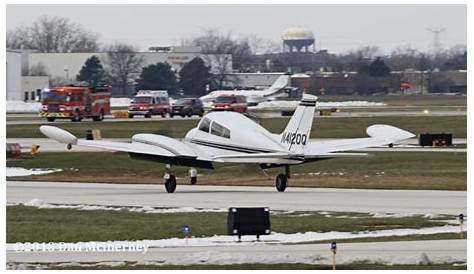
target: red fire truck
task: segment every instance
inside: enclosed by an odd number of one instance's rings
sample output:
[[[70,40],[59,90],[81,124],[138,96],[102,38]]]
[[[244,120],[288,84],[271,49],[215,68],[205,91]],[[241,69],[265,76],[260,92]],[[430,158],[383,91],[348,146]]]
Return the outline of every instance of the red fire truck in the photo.
[[[109,86],[92,87],[74,86],[68,86],[66,87],[58,87],[43,90],[42,95],[42,109],[40,113],[40,117],[45,117],[48,121],[52,122],[56,119],[70,119],[74,122],[78,122],[85,118],[91,118],[95,121],[102,121],[105,115],[110,113],[110,103],[111,87]]]

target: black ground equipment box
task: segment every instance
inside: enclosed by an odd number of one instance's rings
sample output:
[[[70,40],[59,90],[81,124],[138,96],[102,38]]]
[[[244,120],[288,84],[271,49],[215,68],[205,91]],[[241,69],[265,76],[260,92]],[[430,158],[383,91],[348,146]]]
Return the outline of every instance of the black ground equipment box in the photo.
[[[422,146],[451,146],[452,144],[452,134],[450,133],[423,133],[419,135],[419,145]]]
[[[239,238],[239,242],[242,235],[256,235],[258,241],[260,235],[270,235],[270,212],[269,208],[229,208],[228,215],[228,235],[237,235]]]

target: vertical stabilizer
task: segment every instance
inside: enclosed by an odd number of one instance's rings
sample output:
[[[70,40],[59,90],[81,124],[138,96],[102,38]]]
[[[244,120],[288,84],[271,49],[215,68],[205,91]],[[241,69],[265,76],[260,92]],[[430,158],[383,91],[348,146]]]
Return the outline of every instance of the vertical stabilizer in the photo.
[[[309,94],[304,94],[303,97],[286,127],[282,134],[280,136],[280,141],[283,146],[288,150],[293,153],[298,154],[303,154],[304,147],[308,141],[313,121],[316,105],[317,97]]]

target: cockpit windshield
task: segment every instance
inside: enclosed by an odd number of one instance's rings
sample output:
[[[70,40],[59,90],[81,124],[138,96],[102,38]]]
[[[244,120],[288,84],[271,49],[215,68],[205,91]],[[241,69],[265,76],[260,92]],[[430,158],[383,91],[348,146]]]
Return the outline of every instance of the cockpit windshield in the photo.
[[[132,103],[135,104],[147,104],[152,102],[152,97],[140,96],[141,97],[137,97],[133,98]]]
[[[226,138],[230,138],[230,130],[214,121],[211,126],[211,134],[222,137]]]
[[[44,92],[42,96],[43,96],[43,101],[48,102],[69,102],[70,100],[70,96],[68,93],[60,92]]]

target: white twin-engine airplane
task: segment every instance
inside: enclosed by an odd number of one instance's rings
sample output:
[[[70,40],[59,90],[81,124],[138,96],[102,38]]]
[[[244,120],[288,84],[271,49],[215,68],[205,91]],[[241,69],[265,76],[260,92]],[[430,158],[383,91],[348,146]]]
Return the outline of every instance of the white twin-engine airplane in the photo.
[[[223,95],[230,95],[228,94],[236,95],[240,95],[245,96],[248,104],[251,105],[256,105],[259,103],[266,101],[271,101],[276,99],[279,97],[287,96],[284,89],[287,87],[290,81],[290,74],[285,74],[278,77],[276,81],[269,87],[263,90],[217,90],[213,91],[208,94],[199,98],[205,103],[210,103],[215,100],[218,96]]]
[[[320,141],[316,141],[309,138],[314,115],[317,97],[305,94],[282,134],[273,134],[252,120],[241,114],[234,112],[212,112],[205,115],[200,121],[197,127],[190,130],[186,135],[183,141],[160,135],[143,133],[134,135],[130,143],[95,140],[88,140],[78,139],[67,131],[51,126],[41,126],[40,129],[43,134],[61,143],[67,144],[69,149],[73,145],[100,148],[108,150],[128,152],[132,158],[141,159],[165,163],[169,166],[173,165],[213,169],[213,162],[226,163],[250,163],[259,164],[262,169],[277,167],[285,167],[285,173],[280,173],[276,178],[276,189],[282,193],[286,188],[290,175],[289,166],[330,158],[343,157],[366,156],[366,153],[349,153],[345,151],[389,144],[413,137],[413,133],[388,125],[373,125],[367,128],[367,134],[371,137]],[[176,188],[176,177],[167,170],[165,176],[165,187],[167,192],[172,193]]]

